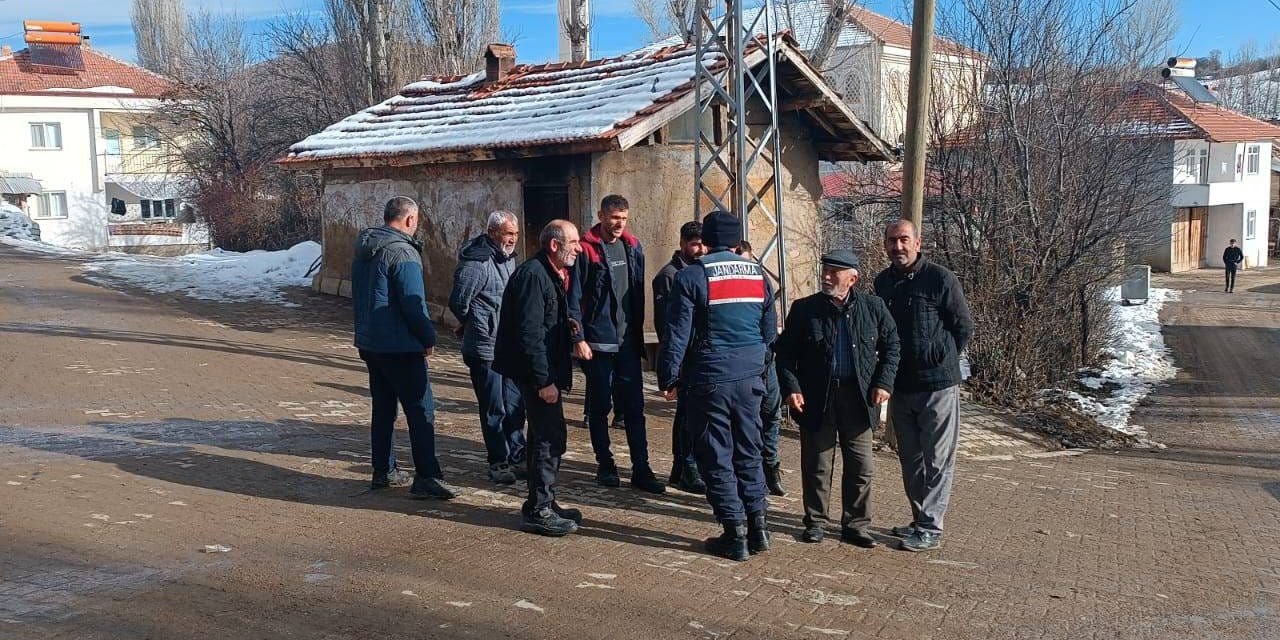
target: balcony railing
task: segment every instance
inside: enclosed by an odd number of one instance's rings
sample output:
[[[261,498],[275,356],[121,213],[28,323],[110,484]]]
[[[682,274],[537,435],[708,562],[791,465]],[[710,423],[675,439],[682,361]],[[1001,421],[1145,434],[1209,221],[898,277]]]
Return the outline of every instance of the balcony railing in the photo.
[[[126,153],[122,154],[105,154],[104,159],[105,174],[160,174],[171,173],[172,169],[169,165],[169,158],[159,153]]]

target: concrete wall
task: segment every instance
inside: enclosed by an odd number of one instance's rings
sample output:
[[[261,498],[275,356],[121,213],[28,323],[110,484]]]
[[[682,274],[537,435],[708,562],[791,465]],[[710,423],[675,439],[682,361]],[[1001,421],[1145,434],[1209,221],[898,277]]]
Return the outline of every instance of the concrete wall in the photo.
[[[326,183],[323,200],[323,266],[313,283],[318,290],[335,295],[350,295],[349,279],[355,238],[363,228],[382,225],[383,204],[393,196],[406,195],[420,203],[422,215],[417,237],[424,247],[423,262],[428,302],[433,305],[433,316],[440,318],[451,288],[457,252],[464,242],[482,231],[489,211],[504,208],[523,215],[522,174],[517,166],[503,162],[477,162],[468,164],[432,165],[398,168],[328,170],[325,174]]]

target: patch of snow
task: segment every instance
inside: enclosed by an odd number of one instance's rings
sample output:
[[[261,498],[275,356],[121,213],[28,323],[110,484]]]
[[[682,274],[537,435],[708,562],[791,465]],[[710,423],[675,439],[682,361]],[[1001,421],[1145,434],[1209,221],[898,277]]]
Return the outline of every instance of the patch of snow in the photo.
[[[1173,378],[1177,371],[1162,335],[1159,313],[1165,303],[1179,299],[1179,292],[1170,289],[1152,288],[1146,304],[1127,306],[1121,301],[1119,287],[1106,291],[1106,298],[1110,303],[1114,330],[1102,352],[1111,359],[1101,371],[1090,371],[1082,375],[1080,383],[1090,389],[1101,389],[1109,385],[1115,387],[1108,396],[1100,400],[1069,391],[1067,395],[1084,412],[1094,417],[1103,426],[1127,434],[1142,437],[1147,434],[1141,426],[1130,424],[1129,418],[1140,401],[1148,395],[1157,384]]]
[[[85,266],[91,280],[117,279],[152,292],[161,293],[181,292],[194,299],[228,302],[258,301],[287,306],[299,306],[284,299],[283,289],[290,287],[307,287],[311,283],[305,274],[320,255],[321,245],[309,240],[284,251],[253,251],[242,253],[217,249],[207,252],[176,257],[158,257],[122,254],[107,254]]]
[[[8,202],[0,201],[0,237],[10,238],[29,241],[40,241],[40,231],[38,225],[24,212]]]

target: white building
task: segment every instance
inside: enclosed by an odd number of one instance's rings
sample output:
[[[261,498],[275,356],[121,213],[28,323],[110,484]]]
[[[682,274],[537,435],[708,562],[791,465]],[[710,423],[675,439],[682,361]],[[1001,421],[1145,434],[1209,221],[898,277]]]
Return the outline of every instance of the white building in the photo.
[[[1149,263],[1157,270],[1181,271],[1205,267],[1223,267],[1222,254],[1231,238],[1242,248],[1246,268],[1267,266],[1270,217],[1272,147],[1280,137],[1280,128],[1213,103],[1197,103],[1177,88],[1152,88],[1132,94],[1133,108],[1169,142],[1157,161],[1169,163],[1172,189],[1168,243],[1162,243],[1148,254]]]
[[[0,55],[0,172],[33,177],[41,191],[24,199],[24,209],[39,225],[44,242],[75,248],[173,254],[208,248],[207,226],[193,222],[191,208],[183,199],[183,177],[170,170],[158,135],[147,123],[161,96],[173,87],[168,79],[81,45],[32,45],[15,53],[5,46]]]

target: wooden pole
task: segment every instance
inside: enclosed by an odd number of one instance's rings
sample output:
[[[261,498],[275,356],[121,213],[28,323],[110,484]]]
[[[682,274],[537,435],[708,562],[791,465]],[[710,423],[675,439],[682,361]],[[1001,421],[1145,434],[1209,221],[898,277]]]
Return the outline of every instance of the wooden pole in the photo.
[[[922,226],[925,179],[925,164],[929,134],[928,119],[928,106],[930,102],[930,87],[935,4],[934,0],[914,0],[912,31],[904,162],[903,173],[902,218],[912,220],[919,232]]]

